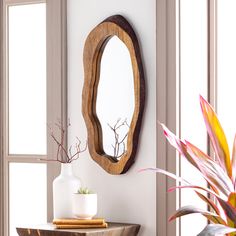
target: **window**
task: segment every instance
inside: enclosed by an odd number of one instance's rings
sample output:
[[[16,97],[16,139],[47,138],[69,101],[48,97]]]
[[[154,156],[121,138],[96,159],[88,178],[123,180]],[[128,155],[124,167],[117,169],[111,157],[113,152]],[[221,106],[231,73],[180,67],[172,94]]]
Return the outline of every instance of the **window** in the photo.
[[[15,236],[15,228],[19,223],[47,222],[46,187],[46,164],[39,164],[17,163],[22,161],[21,157],[26,157],[34,159],[36,155],[45,159],[46,151],[46,3],[35,3],[37,4],[13,5],[9,5],[6,17],[8,24],[7,30],[8,34],[7,41],[7,62],[8,68],[6,81],[7,93],[6,109],[9,113],[5,120],[9,127],[6,131],[8,150],[6,150],[7,167],[9,171],[8,175],[9,179],[9,213],[10,235]],[[13,158],[17,155],[16,159],[11,162],[10,158]],[[36,189],[34,185],[39,185]]]
[[[217,111],[223,127],[225,131],[227,137],[230,150],[232,151],[234,137],[236,132],[236,113],[234,109],[234,102],[236,98],[235,90],[236,82],[235,58],[236,52],[236,31],[233,29],[236,18],[235,13],[236,6],[236,2],[232,0],[218,0],[217,3],[217,82],[216,91]]]
[[[7,236],[17,236],[15,227],[36,223],[44,223],[52,219],[52,192],[51,185],[53,179],[58,172],[58,166],[39,161],[39,159],[51,158],[57,153],[47,134],[47,123],[52,123],[60,119],[64,122],[66,121],[66,44],[65,38],[66,16],[66,1],[38,0],[31,1],[25,0],[4,0],[1,10],[3,35],[1,39],[3,52],[1,56],[3,71],[1,75],[1,114],[2,140],[0,163],[1,170],[0,175],[0,188],[3,198],[0,202],[0,234]]]
[[[7,76],[8,74],[8,105],[7,109],[9,112],[8,118],[9,128],[8,138],[9,143],[8,152],[10,155],[19,154],[33,155],[31,154],[46,155],[46,3],[36,3],[34,4],[18,5],[8,6],[7,23],[8,21],[8,50],[7,52],[8,58],[7,62],[8,66]]]
[[[180,129],[184,137],[192,141],[206,151],[213,155],[205,136],[206,132],[202,116],[198,117],[201,114],[198,103],[197,95],[193,90],[207,98],[215,108],[226,134],[228,141],[230,150],[232,151],[234,138],[236,130],[235,120],[236,116],[236,112],[232,109],[235,98],[235,81],[234,77],[236,76],[234,55],[236,54],[236,45],[235,47],[236,33],[233,29],[236,18],[235,16],[236,2],[232,0],[225,1],[221,0],[200,1],[192,0],[188,1],[182,0],[180,2],[180,46],[181,44],[180,54],[181,68],[180,79],[181,101],[180,99],[181,109],[180,115],[182,121]],[[190,222],[184,218],[181,221],[180,235],[196,235],[204,226],[204,222],[196,217],[195,221],[195,227],[189,231],[187,226]],[[181,162],[181,172],[183,177],[192,180],[193,173],[192,170]],[[181,201],[184,200],[184,205],[191,203],[199,206],[199,200],[192,197],[190,202],[182,199],[188,197],[188,194],[182,193]],[[191,106],[183,113],[186,99]],[[185,16],[185,12],[191,13],[181,22],[181,18]],[[185,50],[187,50],[188,60],[185,60]],[[199,57],[192,51],[197,50]],[[186,123],[190,123],[192,127],[187,127]],[[191,104],[191,100],[195,100],[195,104]],[[189,28],[185,28],[186,23]],[[191,49],[187,47],[191,44]],[[188,95],[184,92],[188,90]],[[195,20],[192,19],[195,14]],[[187,75],[184,72],[189,71]],[[199,27],[194,24],[198,23]],[[195,58],[199,58],[197,62]],[[198,114],[194,114],[195,110]],[[186,116],[186,120],[182,119]],[[197,122],[201,119],[201,123]],[[194,12],[192,10],[194,5]],[[185,135],[185,128],[187,131]]]
[[[212,155],[212,151],[208,144],[205,126],[201,113],[199,102],[199,94],[203,95],[215,108],[224,129],[229,142],[229,148],[232,149],[232,145],[236,129],[235,118],[236,120],[236,113],[233,108],[236,96],[234,91],[236,74],[234,62],[234,57],[236,53],[236,34],[234,30],[236,2],[233,0],[190,0],[160,1],[157,1],[157,30],[159,39],[157,43],[157,68],[159,65],[159,81],[157,87],[157,94],[159,97],[157,118],[161,121],[167,124],[170,129],[182,138],[186,139],[197,145],[203,150]],[[191,236],[195,235],[202,230],[206,223],[203,217],[199,216],[183,217],[180,221],[169,224],[167,219],[175,209],[182,205],[193,204],[206,209],[206,205],[202,204],[200,200],[189,190],[182,190],[181,193],[168,194],[167,199],[165,193],[167,189],[175,184],[172,180],[159,177],[157,197],[159,196],[157,212],[159,217],[157,227],[158,235],[172,235]],[[159,147],[157,159],[158,166],[181,175],[187,179],[204,184],[206,183],[195,175],[192,169],[181,157],[177,162],[173,161],[176,157],[176,153],[170,145],[165,146],[163,137],[160,130],[158,130],[158,143]],[[162,153],[166,153],[166,161],[159,160]],[[167,188],[161,192],[164,185]],[[194,227],[188,227],[194,222]]]
[[[208,93],[207,86],[207,66],[208,62],[207,53],[207,0],[181,0],[179,5],[180,11],[180,63],[180,76],[179,80],[180,86],[179,90],[180,92],[180,114],[180,122],[179,127],[180,133],[180,137],[189,141],[197,146],[206,152],[207,152],[207,141],[206,132],[201,114],[201,110],[199,104],[199,93],[206,98]],[[207,222],[201,215],[196,214],[189,217],[182,217],[180,220],[180,236],[186,236],[197,235],[200,231],[199,229],[204,228]],[[187,179],[192,183],[198,183],[204,186],[205,182],[198,173],[183,157],[179,159],[180,174],[183,178]],[[180,195],[180,206],[190,205],[194,205],[202,209],[206,209],[206,204],[199,200],[198,196],[191,190],[181,190]],[[196,227],[189,227],[194,220]]]

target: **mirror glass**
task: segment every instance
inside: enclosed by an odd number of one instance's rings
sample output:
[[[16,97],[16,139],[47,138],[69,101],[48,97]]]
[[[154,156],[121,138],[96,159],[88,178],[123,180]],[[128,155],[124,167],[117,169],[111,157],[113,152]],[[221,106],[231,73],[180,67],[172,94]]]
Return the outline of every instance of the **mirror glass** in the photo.
[[[103,149],[106,154],[119,160],[126,151],[127,149],[127,136],[132,119],[135,105],[133,72],[131,59],[129,51],[125,44],[116,36],[113,36],[107,43],[102,55],[100,69],[100,78],[97,93],[96,112],[102,128],[103,144]]]

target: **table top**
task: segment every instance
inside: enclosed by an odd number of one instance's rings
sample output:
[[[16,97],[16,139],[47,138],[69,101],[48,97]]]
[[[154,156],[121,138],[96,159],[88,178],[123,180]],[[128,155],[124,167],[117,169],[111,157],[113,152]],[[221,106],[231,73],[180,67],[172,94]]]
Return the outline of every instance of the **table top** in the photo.
[[[54,225],[50,223],[41,225],[30,226],[24,227],[17,227],[17,231],[20,236],[33,236],[37,235],[44,236],[94,236],[126,236],[135,236],[139,233],[140,225],[136,224],[116,223],[108,222],[108,227],[106,228],[90,229],[56,229]]]

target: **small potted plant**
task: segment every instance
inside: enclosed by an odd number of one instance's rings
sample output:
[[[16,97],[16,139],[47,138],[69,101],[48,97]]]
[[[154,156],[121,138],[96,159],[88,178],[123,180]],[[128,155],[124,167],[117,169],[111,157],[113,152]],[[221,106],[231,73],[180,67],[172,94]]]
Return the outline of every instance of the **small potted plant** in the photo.
[[[92,219],[97,213],[97,195],[98,194],[94,193],[87,188],[83,188],[81,187],[77,192],[73,194],[73,199],[72,206],[74,216],[80,219]]]

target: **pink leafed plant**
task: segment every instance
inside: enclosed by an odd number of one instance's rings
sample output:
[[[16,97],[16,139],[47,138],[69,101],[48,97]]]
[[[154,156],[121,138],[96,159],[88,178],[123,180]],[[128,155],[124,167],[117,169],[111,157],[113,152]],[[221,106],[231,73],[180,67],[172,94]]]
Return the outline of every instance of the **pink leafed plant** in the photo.
[[[56,159],[41,159],[39,160],[48,161],[53,161],[63,163],[70,163],[73,161],[77,160],[79,157],[80,153],[85,152],[87,149],[87,140],[84,148],[81,148],[81,142],[79,138],[77,136],[76,138],[76,142],[74,146],[72,144],[68,149],[66,145],[67,131],[68,129],[71,125],[69,120],[68,123],[65,128],[60,120],[59,122],[55,123],[55,126],[58,130],[60,134],[59,137],[56,136],[51,126],[48,126],[50,135],[53,140],[57,146],[57,150]]]
[[[151,170],[168,176],[177,180],[182,185],[173,187],[168,191],[172,191],[177,188],[182,189],[189,188],[194,190],[198,197],[208,205],[210,210],[209,211],[200,209],[194,206],[185,206],[180,208],[170,217],[170,221],[183,216],[195,213],[199,213],[205,217],[211,223],[207,225],[203,231],[198,234],[198,236],[210,235],[236,235],[236,134],[235,137],[231,157],[226,137],[221,125],[213,108],[201,95],[200,98],[200,103],[203,116],[212,147],[215,155],[212,157],[202,151],[191,143],[185,140],[184,141],[175,136],[164,124],[161,124],[165,135],[170,144],[180,153],[182,158],[186,158],[191,165],[198,170],[199,174],[206,180],[208,187],[195,185],[167,171],[157,168],[146,168],[139,171]],[[205,196],[202,192],[208,193]]]

